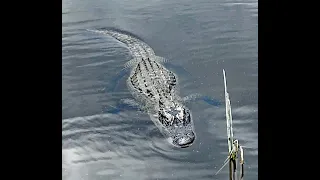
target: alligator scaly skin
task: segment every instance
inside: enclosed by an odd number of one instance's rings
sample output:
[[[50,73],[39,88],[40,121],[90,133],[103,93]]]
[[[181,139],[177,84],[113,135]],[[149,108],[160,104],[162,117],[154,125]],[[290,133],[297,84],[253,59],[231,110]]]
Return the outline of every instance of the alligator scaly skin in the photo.
[[[102,31],[96,30],[92,30],[96,32],[108,35],[125,44],[130,51],[133,59],[125,64],[125,68],[131,68],[131,72],[129,77],[127,80],[127,85],[136,101],[137,101],[145,108],[153,122],[168,139],[171,144],[178,147],[188,147],[195,141],[195,135],[193,122],[191,112],[182,102],[177,90],[178,80],[176,74],[166,69],[162,62],[166,61],[163,57],[156,56],[154,50],[148,45],[141,40],[137,38],[119,31],[111,30]]]

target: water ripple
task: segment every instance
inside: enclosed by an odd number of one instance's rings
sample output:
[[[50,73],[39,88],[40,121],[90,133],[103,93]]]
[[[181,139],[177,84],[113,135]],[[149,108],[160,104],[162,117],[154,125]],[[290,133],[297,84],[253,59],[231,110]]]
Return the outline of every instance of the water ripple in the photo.
[[[191,0],[166,1],[156,0],[151,1],[145,0],[132,1],[128,0],[111,1],[97,0],[90,1],[74,0],[63,0],[62,31],[62,109],[63,113],[62,126],[62,162],[63,179],[68,180],[89,179],[87,180],[108,179],[127,180],[131,178],[145,180],[175,179],[194,180],[224,179],[228,176],[226,168],[217,176],[212,176],[221,166],[227,155],[227,143],[224,108],[212,108],[201,102],[195,102],[190,105],[194,116],[197,139],[191,147],[183,149],[172,147],[166,140],[145,113],[125,109],[116,114],[106,113],[123,98],[131,98],[130,93],[126,87],[124,78],[120,80],[115,91],[111,92],[107,91],[111,79],[122,68],[124,63],[132,58],[124,45],[109,37],[89,33],[84,29],[93,29],[111,27],[122,29],[138,35],[154,48],[157,54],[183,66],[193,75],[192,79],[179,74],[181,85],[181,94],[202,93],[223,98],[223,91],[221,69],[227,69],[228,83],[232,99],[235,137],[239,139],[241,144],[246,146],[245,156],[246,160],[245,178],[249,180],[257,179],[257,158],[258,154],[257,139],[257,57],[257,1],[251,0],[220,0],[216,1],[200,0],[195,3]]]

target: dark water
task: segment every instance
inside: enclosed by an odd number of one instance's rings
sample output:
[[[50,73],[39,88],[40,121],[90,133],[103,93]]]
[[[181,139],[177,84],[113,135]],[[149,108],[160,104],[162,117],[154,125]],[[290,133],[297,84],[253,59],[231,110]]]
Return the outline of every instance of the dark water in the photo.
[[[258,175],[257,119],[257,76],[258,72],[257,45],[257,33],[258,29],[257,20],[257,0],[248,1],[244,0],[200,0],[196,1],[186,0],[171,1],[167,0],[63,0],[62,39],[62,74],[63,113],[62,120],[62,128],[63,180],[94,180],[101,179],[105,180],[114,179],[161,180],[168,179],[201,180],[228,179],[228,168],[224,168],[218,175],[214,176],[215,172],[220,168],[227,155],[227,144],[222,69],[226,69],[228,84],[228,88],[232,103],[235,135],[246,148],[245,153],[245,180],[256,180]],[[194,93],[201,93],[221,100],[224,104],[218,108],[199,101],[192,103],[190,107],[193,113],[197,137],[196,141],[190,148],[178,149],[171,147],[162,136],[146,114],[133,110],[125,110],[116,114],[106,113],[123,98],[130,98],[131,96],[125,85],[125,79],[122,79],[115,92],[109,92],[105,89],[111,83],[111,79],[131,57],[128,51],[124,46],[113,39],[106,36],[89,33],[84,29],[106,28],[107,27],[119,28],[130,32],[141,38],[154,49],[155,53],[170,60],[175,64],[184,68],[190,73],[191,77],[178,73],[182,96]]]

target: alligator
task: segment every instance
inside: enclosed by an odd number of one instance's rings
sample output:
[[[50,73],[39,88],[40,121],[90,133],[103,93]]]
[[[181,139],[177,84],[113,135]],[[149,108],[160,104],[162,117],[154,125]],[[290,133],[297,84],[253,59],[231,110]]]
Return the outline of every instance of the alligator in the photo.
[[[165,65],[170,63],[167,59],[156,55],[153,49],[141,39],[127,32],[120,30],[109,29],[111,30],[89,30],[89,31],[108,35],[122,43],[124,43],[131,53],[133,58],[130,61],[126,62],[121,72],[128,72],[129,76],[127,80],[127,86],[133,97],[133,99],[126,99],[122,100],[122,103],[142,109],[147,112],[153,122],[167,139],[172,146],[183,148],[191,146],[196,139],[196,135],[191,111],[185,104],[192,100],[203,100],[212,105],[219,105],[221,103],[207,96],[204,96],[197,93],[181,98],[179,94],[178,81],[177,75],[172,71],[168,70]],[[120,79],[119,77],[124,76],[125,73],[121,73],[116,79]]]

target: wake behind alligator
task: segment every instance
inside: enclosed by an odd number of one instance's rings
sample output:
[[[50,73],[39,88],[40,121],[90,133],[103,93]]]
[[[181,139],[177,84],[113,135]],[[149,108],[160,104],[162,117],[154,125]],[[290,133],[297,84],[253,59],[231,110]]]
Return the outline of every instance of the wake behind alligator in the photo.
[[[152,48],[141,40],[137,38],[122,32],[114,30],[89,30],[91,31],[108,35],[125,44],[132,54],[133,59],[129,61],[125,64],[125,69],[131,70],[129,77],[127,80],[127,85],[135,100],[134,102],[130,101],[129,103],[134,104],[138,101],[137,106],[141,107],[149,114],[150,118],[172,145],[179,147],[188,147],[193,143],[196,137],[192,115],[190,110],[183,103],[187,101],[201,96],[198,94],[191,95],[184,98],[180,97],[177,89],[178,81],[176,74],[173,72],[168,70],[163,64],[167,62],[165,58],[157,56]]]

